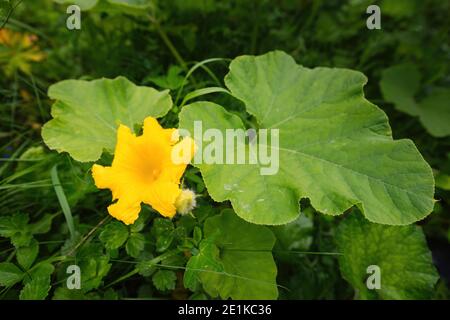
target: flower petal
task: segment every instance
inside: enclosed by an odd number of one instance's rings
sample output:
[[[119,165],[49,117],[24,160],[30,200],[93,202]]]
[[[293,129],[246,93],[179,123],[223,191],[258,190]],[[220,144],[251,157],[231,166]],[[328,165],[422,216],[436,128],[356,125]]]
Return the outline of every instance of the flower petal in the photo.
[[[171,182],[162,180],[157,180],[151,187],[148,191],[145,198],[143,202],[152,206],[152,208],[159,212],[162,215],[166,217],[173,217],[176,213],[175,202],[181,192],[178,183]]]
[[[112,216],[128,225],[133,224],[138,217],[139,213],[141,209],[140,201],[134,197],[121,197],[117,202],[113,204],[108,207],[108,211]]]

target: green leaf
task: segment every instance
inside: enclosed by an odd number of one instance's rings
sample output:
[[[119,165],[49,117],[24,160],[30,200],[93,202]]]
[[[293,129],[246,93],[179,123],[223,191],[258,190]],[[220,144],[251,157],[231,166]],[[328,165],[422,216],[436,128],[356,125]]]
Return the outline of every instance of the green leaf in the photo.
[[[50,278],[50,277],[55,270],[55,268],[51,263],[45,262],[40,262],[34,266],[27,274],[24,278],[23,282],[26,284],[34,279],[36,279],[40,277],[45,277]]]
[[[56,214],[45,214],[39,221],[30,225],[31,233],[34,234],[44,234],[50,231],[52,222],[53,220],[56,216]]]
[[[156,240],[156,249],[158,252],[162,252],[168,249],[172,243],[174,238],[174,227],[172,221],[168,219],[156,218],[154,221],[151,232]]]
[[[39,250],[39,246],[38,242],[34,239],[33,239],[28,246],[18,248],[16,254],[17,260],[20,266],[21,266],[26,270],[27,270],[31,267],[35,260],[38,254]]]
[[[192,291],[197,291],[200,281],[202,281],[209,292],[215,289],[209,290],[209,284],[213,285],[217,281],[216,274],[223,273],[224,269],[223,265],[220,261],[219,254],[220,254],[219,250],[212,240],[203,240],[200,244],[198,253],[190,258],[186,266],[186,270],[184,274],[184,286]]]
[[[77,255],[77,259],[81,272],[81,290],[87,292],[91,290],[96,289],[102,284],[103,279],[108,273],[112,265],[109,262],[109,256],[104,253],[103,245],[100,243],[90,243],[82,246]]]
[[[441,172],[435,172],[435,177],[436,187],[437,187],[444,190],[449,190],[450,192],[450,175],[445,174]]]
[[[219,255],[213,246],[207,245],[200,246],[200,253],[204,255],[206,259],[202,259],[193,265],[188,263],[188,267],[193,267],[198,270],[201,282],[206,292],[213,297],[219,296],[223,299],[276,299],[278,295],[276,280],[277,269],[271,253],[275,240],[273,233],[266,227],[248,223],[241,219],[230,209],[226,209],[219,215],[207,219],[204,226],[205,240],[201,243],[213,241],[219,250]],[[219,266],[213,260],[219,261],[223,266],[223,272],[219,272]],[[215,272],[208,272],[204,270],[211,269]]]
[[[313,237],[313,224],[312,220],[308,217],[304,215],[300,215],[297,219],[290,223],[282,226],[277,226],[272,229],[277,239],[277,245],[283,250],[305,251],[309,250],[312,243]]]
[[[116,249],[122,246],[128,238],[129,234],[129,231],[127,226],[121,222],[117,221],[112,221],[104,227],[103,231],[100,234],[99,238],[104,244],[106,248],[111,250]]]
[[[126,244],[126,252],[132,257],[137,258],[144,249],[145,245],[145,239],[143,234],[139,233],[131,233],[131,234]]]
[[[82,162],[95,161],[99,159],[104,149],[109,152],[113,152],[116,142],[116,132],[119,124],[123,124],[131,128],[142,123],[147,116],[158,117],[165,115],[172,106],[172,102],[167,90],[160,92],[152,88],[136,86],[124,77],[119,77],[115,79],[100,79],[91,81],[77,80],[66,80],[53,85],[49,89],[48,94],[50,98],[56,100],[52,108],[53,119],[46,123],[42,130],[42,137],[50,149],[54,149],[60,152],[68,152],[74,159]]]
[[[129,226],[130,228],[130,232],[138,232],[142,231],[145,226],[146,223],[149,216],[148,211],[142,210],[139,215],[138,219],[131,225]]]
[[[22,213],[18,213],[11,216],[4,216],[0,217],[0,236],[10,238],[12,244],[17,248],[28,246],[33,237],[28,224],[29,218],[27,214]]]
[[[408,114],[415,116],[419,115],[419,108],[414,98],[414,96],[417,92],[420,86],[420,73],[415,65],[407,64],[400,65],[397,65],[383,70],[382,75],[381,73],[380,88],[385,100],[394,104],[397,109]]]
[[[159,291],[173,290],[175,289],[176,281],[177,278],[175,272],[168,270],[159,270],[153,275],[152,280],[154,285]]]
[[[12,263],[7,262],[4,262],[0,263],[0,286],[4,286],[8,287],[12,286],[22,280],[23,276],[22,272],[17,266]]]
[[[414,225],[406,226],[387,226],[371,223],[361,215],[353,211],[339,226],[336,238],[339,252],[343,254],[339,258],[341,273],[346,280],[350,282],[362,299],[426,299],[431,297],[434,285],[438,279],[438,275],[432,263],[432,258],[422,231],[419,227]],[[380,289],[369,290],[366,285],[366,281],[370,275],[366,269],[373,264],[381,268]]]
[[[151,82],[162,88],[167,89],[174,90],[179,88],[183,85],[184,77],[179,74],[183,72],[183,70],[181,67],[174,65],[176,66],[170,66],[166,76],[158,76],[154,77],[150,76],[145,79],[146,82]]]
[[[85,292],[89,291],[93,289],[97,289],[102,283],[103,277],[107,275],[111,267],[111,264],[109,264],[109,257],[104,255],[97,257],[91,257],[84,260],[80,263],[81,275],[81,289]]]
[[[432,93],[420,102],[420,120],[423,125],[430,134],[436,137],[444,137],[450,135],[450,89],[442,88],[435,88]]]
[[[18,213],[11,216],[1,216],[0,219],[0,236],[9,238],[13,236],[17,233],[22,231],[27,228],[27,224],[29,220],[29,219],[28,215],[22,213]]]
[[[19,296],[20,300],[43,300],[46,298],[51,287],[50,284],[50,277],[46,276],[40,276],[42,277],[37,277],[27,283],[21,291]]]
[[[444,137],[450,135],[450,107],[449,103],[450,97],[450,90],[445,88],[435,88],[431,93],[418,103],[416,102],[415,97],[420,87],[420,74],[418,69],[415,65],[407,64],[403,64],[390,67],[384,70],[380,82],[380,87],[385,100],[394,104],[397,109],[410,115],[417,116],[425,129],[432,135],[436,137]]]
[[[225,83],[234,96],[245,103],[248,112],[256,118],[260,129],[279,129],[279,147],[272,147],[272,152],[279,151],[279,170],[274,175],[261,175],[262,164],[249,164],[248,158],[245,164],[211,164],[194,162],[200,169],[211,197],[216,201],[230,200],[237,214],[247,221],[259,224],[284,224],[296,219],[299,212],[299,199],[308,197],[315,209],[325,214],[338,215],[355,205],[362,210],[369,220],[383,224],[404,225],[422,219],[432,211],[433,206],[434,182],[431,169],[410,140],[393,140],[386,116],[379,108],[363,98],[363,87],[367,80],[363,74],[352,70],[321,68],[310,69],[297,65],[290,55],[278,51],[259,56],[241,56],[232,61]],[[206,102],[198,102],[184,107],[180,114],[180,127],[193,133],[194,121],[202,121],[203,132],[211,128],[219,129],[225,138],[225,129],[245,129],[241,119],[215,104]],[[195,140],[203,152],[202,137],[195,135]]]

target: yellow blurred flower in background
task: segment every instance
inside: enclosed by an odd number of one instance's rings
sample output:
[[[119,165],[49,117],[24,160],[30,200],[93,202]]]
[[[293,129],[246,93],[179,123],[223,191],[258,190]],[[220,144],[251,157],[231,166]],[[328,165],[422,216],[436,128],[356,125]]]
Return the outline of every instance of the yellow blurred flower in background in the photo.
[[[138,218],[142,202],[150,205],[164,217],[173,217],[177,211],[176,203],[182,192],[180,181],[188,163],[192,158],[195,152],[195,144],[193,139],[186,137],[180,141],[176,129],[163,129],[155,118],[147,117],[144,121],[143,132],[142,136],[137,136],[126,126],[120,124],[117,134],[117,142],[113,161],[110,168],[95,164],[92,169],[93,178],[97,187],[110,189],[114,200],[119,200],[108,207],[108,211],[112,216],[126,224],[132,224]],[[185,162],[173,161],[174,150],[182,151]]]
[[[8,29],[2,28],[4,29],[0,29],[0,65],[2,66],[4,73],[8,76],[12,76],[17,71],[21,71],[27,74],[31,73],[31,62],[38,62],[43,60],[46,56],[35,43],[38,39],[36,35],[18,32]]]

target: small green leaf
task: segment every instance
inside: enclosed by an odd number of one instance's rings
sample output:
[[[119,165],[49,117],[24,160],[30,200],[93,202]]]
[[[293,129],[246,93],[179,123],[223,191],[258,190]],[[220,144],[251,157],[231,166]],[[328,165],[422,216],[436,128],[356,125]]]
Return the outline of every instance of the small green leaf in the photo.
[[[130,232],[138,232],[142,231],[145,226],[146,223],[149,215],[147,211],[143,210],[142,210],[139,215],[138,219],[131,225],[129,226],[130,228]]]
[[[52,221],[56,216],[56,214],[45,214],[39,221],[30,225],[31,233],[34,234],[44,234],[50,231],[51,227]]]
[[[22,272],[17,266],[12,263],[7,262],[3,262],[1,263],[0,264],[0,286],[4,286],[9,287],[17,283],[22,280],[23,276],[24,276]]]
[[[48,96],[56,101],[52,107],[52,113],[53,119],[46,123],[42,129],[42,137],[50,149],[54,149],[60,152],[68,152],[74,159],[82,162],[95,161],[99,159],[103,151],[113,152],[116,142],[116,132],[119,124],[123,124],[133,129],[135,125],[140,125],[147,116],[160,117],[166,114],[173,104],[167,90],[160,92],[152,88],[137,86],[122,76],[115,79],[102,79],[90,81],[78,80],[66,80],[53,85],[48,90]]]
[[[22,213],[18,213],[11,216],[4,216],[0,217],[0,236],[10,238],[12,244],[17,248],[28,246],[30,242],[33,238],[28,224],[29,218],[27,214]]]
[[[151,262],[151,258],[148,260],[143,260],[138,263],[136,267],[140,275],[147,277],[151,275],[155,272],[156,268],[156,267],[155,263]]]
[[[151,232],[156,240],[156,248],[158,252],[162,252],[168,249],[172,243],[174,238],[174,225],[169,219],[157,218],[154,221]]]
[[[176,281],[177,278],[175,272],[168,270],[159,270],[152,276],[152,281],[154,285],[158,290],[163,291],[171,290],[175,289]]]
[[[103,231],[100,234],[99,238],[104,244],[106,248],[111,250],[116,249],[120,247],[124,244],[127,239],[129,235],[129,231],[127,226],[121,222],[117,221],[112,221],[104,227]]]
[[[52,275],[55,270],[55,268],[51,263],[45,262],[40,262],[34,266],[27,274],[24,278],[23,282],[25,284],[33,280],[34,279],[41,277],[48,277],[48,278]]]
[[[185,76],[178,75],[184,70],[180,67],[175,65],[176,66],[170,66],[166,76],[160,76],[152,77],[150,76],[145,79],[146,82],[151,82],[162,88],[167,89],[174,90],[179,88],[183,85],[184,77]]]
[[[423,233],[420,227],[414,225],[404,226],[388,226],[371,223],[360,214],[354,211],[339,226],[336,239],[338,247],[338,251],[342,254],[339,258],[340,267],[342,275],[356,290],[361,299],[426,299],[431,298],[434,286],[439,277],[432,262],[431,254],[429,250]],[[369,290],[366,282],[371,274],[368,270],[368,266],[378,266],[380,271],[380,289],[373,289]]]
[[[29,220],[29,219],[28,215],[22,213],[18,213],[11,216],[1,216],[0,219],[0,236],[9,238],[11,237],[15,234],[22,231],[27,228],[27,224]]]
[[[145,245],[145,239],[143,234],[139,233],[131,233],[131,234],[126,244],[126,252],[132,257],[137,258],[144,249]]]
[[[444,137],[450,135],[450,89],[442,88],[435,88],[431,94],[429,95],[419,103],[420,109],[420,120],[423,125],[430,134],[436,137]]]
[[[450,175],[445,174],[441,172],[435,172],[435,179],[436,187],[437,187],[444,190],[449,190],[450,192]]]
[[[380,88],[385,100],[394,104],[397,109],[410,115],[415,116],[419,115],[419,108],[414,98],[414,97],[418,90],[420,85],[420,73],[415,65],[407,64],[403,64],[401,65],[397,65],[383,70],[380,82]]]
[[[43,300],[46,298],[51,287],[50,284],[50,277],[46,276],[41,276],[35,278],[26,284],[21,291],[19,296],[20,300]]]
[[[85,292],[89,291],[93,289],[97,289],[102,283],[103,278],[107,275],[112,265],[109,263],[109,257],[104,255],[97,257],[92,257],[84,260],[80,263],[81,275],[81,289]]]
[[[33,239],[28,246],[23,247],[19,247],[16,254],[17,260],[20,266],[21,266],[26,270],[27,270],[31,267],[35,260],[38,254],[39,250],[39,246],[38,242],[34,239]]]

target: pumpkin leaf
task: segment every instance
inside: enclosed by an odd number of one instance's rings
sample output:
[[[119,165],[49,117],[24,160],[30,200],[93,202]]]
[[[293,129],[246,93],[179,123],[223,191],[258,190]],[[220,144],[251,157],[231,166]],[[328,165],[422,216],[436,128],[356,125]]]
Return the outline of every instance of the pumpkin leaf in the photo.
[[[369,222],[360,214],[352,213],[339,226],[336,238],[338,249],[342,254],[339,258],[341,272],[343,276],[357,291],[360,298],[365,299],[430,299],[433,292],[434,285],[438,279],[438,275],[432,263],[431,253],[428,249],[424,235],[420,227],[414,225],[404,226],[386,226]],[[378,266],[380,271],[380,289],[368,289],[367,280],[370,275],[368,271],[368,266]]]
[[[233,95],[245,103],[247,111],[257,119],[259,129],[278,129],[279,146],[271,146],[271,152],[279,152],[279,170],[271,175],[262,175],[262,169],[268,169],[260,163],[250,164],[249,160],[244,164],[208,163],[194,160],[194,165],[200,169],[211,197],[216,201],[230,200],[236,213],[244,220],[259,224],[284,224],[296,219],[299,212],[299,199],[308,197],[315,209],[325,214],[338,215],[356,205],[370,221],[384,224],[405,225],[422,219],[433,210],[434,181],[432,171],[411,140],[393,140],[387,118],[384,112],[363,97],[363,87],[367,79],[362,73],[345,69],[316,68],[311,69],[300,66],[286,53],[276,51],[260,56],[241,56],[232,61],[225,83]],[[202,152],[211,145],[203,146],[203,138],[194,133],[194,121],[201,121],[203,132],[209,129],[219,130],[224,138],[226,129],[245,129],[241,119],[218,105],[208,102],[197,102],[184,107],[180,114],[180,127],[194,134],[194,139]],[[267,146],[259,142],[258,148]],[[240,144],[236,142],[234,152]]]

